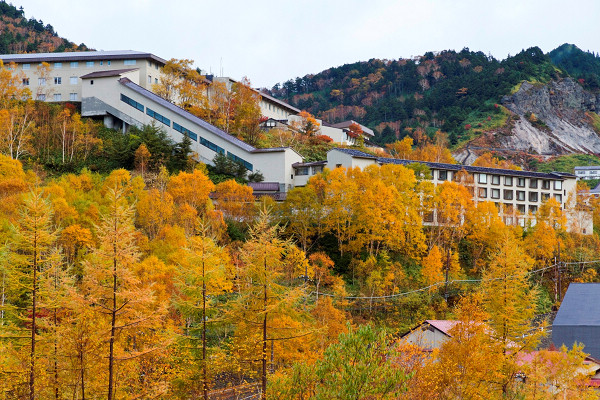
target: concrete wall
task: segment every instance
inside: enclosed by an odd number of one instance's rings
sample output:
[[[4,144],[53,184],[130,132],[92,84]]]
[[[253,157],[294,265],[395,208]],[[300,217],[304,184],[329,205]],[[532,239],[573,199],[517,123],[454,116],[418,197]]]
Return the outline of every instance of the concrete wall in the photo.
[[[50,68],[45,84],[40,85],[38,67],[40,63],[29,63],[29,69],[25,68],[27,63],[19,63],[13,72],[19,74],[20,80],[29,79],[29,84],[25,85],[32,93],[32,99],[38,99],[38,94],[43,94],[46,101],[81,101],[82,95],[82,81],[81,76],[94,72],[133,68],[137,68],[137,76],[135,80],[139,85],[150,90],[152,85],[160,78],[160,65],[150,59],[131,59],[135,64],[125,65],[125,59],[115,60],[92,60],[93,65],[87,65],[85,61],[78,61],[72,66],[70,61],[64,61],[59,63],[49,62]],[[61,99],[55,99],[55,95],[59,95]],[[60,83],[54,80],[60,77]],[[70,78],[74,78],[73,83]]]
[[[369,165],[377,164],[375,159],[360,158],[354,157],[348,154],[333,149],[327,153],[327,164],[328,168],[333,169],[339,166],[347,168],[360,167],[358,168],[363,169]]]
[[[164,129],[174,141],[181,142],[184,134],[174,129],[176,123],[199,136],[196,140],[192,140],[192,149],[197,155],[198,160],[205,163],[211,163],[217,152],[201,144],[201,137],[222,149],[227,154],[232,154],[251,164],[253,172],[260,171],[264,176],[265,181],[284,183],[286,191],[293,186],[293,174],[292,163],[302,162],[302,157],[290,149],[262,150],[254,151],[254,148],[224,133],[220,136],[198,123],[192,116],[180,109],[179,113],[144,95],[118,82],[119,77],[106,77],[104,78],[84,79],[82,87],[82,116],[111,116],[130,124],[141,126],[153,124]],[[121,94],[144,106],[144,112],[121,100]],[[168,119],[168,125],[148,115],[148,108]],[[181,116],[182,112],[190,117]],[[131,72],[124,76],[132,76]]]

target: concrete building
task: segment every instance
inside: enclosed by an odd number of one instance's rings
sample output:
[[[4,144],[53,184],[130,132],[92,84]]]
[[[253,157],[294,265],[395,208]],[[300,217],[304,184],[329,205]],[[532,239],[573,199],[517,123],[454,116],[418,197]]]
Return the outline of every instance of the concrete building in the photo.
[[[592,215],[575,211],[576,191],[576,179],[574,175],[560,172],[544,173],[458,165],[377,157],[359,150],[343,148],[334,148],[328,152],[326,166],[331,169],[339,167],[364,169],[368,165],[398,164],[407,166],[412,163],[420,163],[429,167],[434,184],[455,180],[461,171],[467,172],[466,179],[460,183],[466,185],[473,196],[474,202],[491,201],[497,205],[505,224],[524,226],[527,221],[536,222],[534,216],[542,203],[552,197],[560,204],[562,209],[574,213],[569,220],[568,230],[591,235],[593,228]],[[312,170],[306,168],[309,163],[298,163],[293,166],[296,176],[294,186],[304,186],[310,177]],[[425,223],[435,222],[424,216]]]
[[[577,179],[600,179],[600,166],[580,166],[574,168],[575,176],[576,174]]]
[[[596,359],[600,359],[600,313],[598,313],[598,305],[600,301],[600,283],[571,283],[568,288],[559,310],[553,322],[552,329],[552,340],[555,346],[559,347],[563,344],[571,348],[575,342],[584,344],[584,352]]]
[[[82,76],[95,72],[103,72],[135,68],[137,76],[136,80],[144,89],[150,89],[153,84],[159,81],[162,67],[167,61],[150,53],[127,50],[120,51],[103,51],[81,52],[14,54],[5,54],[0,56],[5,65],[12,63],[17,64],[14,72],[18,74],[24,86],[28,87],[32,94],[32,98],[37,100],[55,102],[63,101],[80,102],[82,97]],[[40,69],[43,63],[49,63],[49,69],[43,73]]]
[[[164,129],[173,140],[180,142],[186,134],[192,141],[192,148],[200,162],[211,163],[216,154],[220,153],[243,165],[251,172],[260,171],[267,182],[277,182],[280,186],[280,191],[284,192],[293,187],[293,164],[302,162],[302,157],[290,148],[276,148],[258,149],[244,142],[152,93],[137,82],[141,75],[138,70],[133,68],[109,71],[98,71],[82,76],[82,116],[89,117],[103,118],[106,126],[126,131],[130,125],[141,127],[145,125],[155,124]]]

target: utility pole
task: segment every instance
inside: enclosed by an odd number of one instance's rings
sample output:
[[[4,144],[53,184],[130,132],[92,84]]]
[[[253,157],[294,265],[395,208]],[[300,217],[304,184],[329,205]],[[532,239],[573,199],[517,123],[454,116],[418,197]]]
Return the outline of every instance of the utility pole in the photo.
[[[450,260],[450,247],[448,247],[447,250],[447,256],[445,272],[445,290],[444,297],[447,303],[448,299],[448,288],[449,280]]]

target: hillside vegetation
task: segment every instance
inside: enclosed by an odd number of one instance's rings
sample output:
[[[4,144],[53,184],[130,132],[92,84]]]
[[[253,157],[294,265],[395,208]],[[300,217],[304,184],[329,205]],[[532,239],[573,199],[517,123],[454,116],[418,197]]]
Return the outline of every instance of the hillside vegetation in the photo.
[[[332,123],[351,118],[375,129],[378,133],[376,140],[382,143],[392,142],[410,134],[418,144],[419,135],[414,134],[415,129],[431,138],[437,130],[448,132],[451,145],[456,146],[483,133],[507,126],[510,120],[501,104],[504,96],[516,93],[524,80],[536,85],[546,84],[573,75],[587,89],[594,89],[598,87],[596,80],[600,66],[597,56],[582,51],[571,45],[564,45],[547,55],[536,46],[502,60],[466,48],[459,52],[450,50],[437,53],[429,52],[422,56],[411,59],[385,60],[376,59],[344,65],[275,85],[269,92]]]
[[[77,45],[64,38],[59,37],[52,26],[34,18],[26,18],[23,7],[18,8],[1,0],[0,5],[0,54],[26,53],[33,52],[51,52],[74,51],[84,51],[89,49],[83,44]]]

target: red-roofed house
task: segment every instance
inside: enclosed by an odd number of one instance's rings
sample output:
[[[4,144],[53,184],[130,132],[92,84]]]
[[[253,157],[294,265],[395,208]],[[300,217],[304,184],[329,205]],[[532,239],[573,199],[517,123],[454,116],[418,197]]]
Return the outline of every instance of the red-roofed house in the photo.
[[[412,329],[401,337],[403,341],[421,347],[423,350],[430,351],[438,348],[451,337],[450,329],[456,325],[459,321],[451,320],[426,320],[426,321]]]

